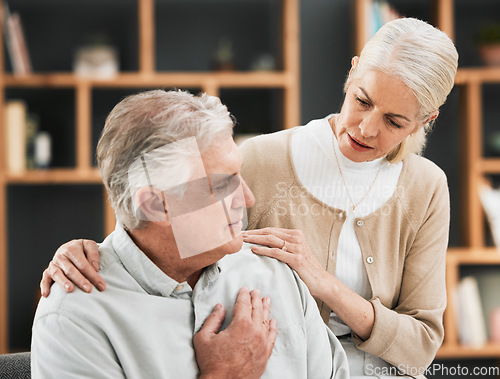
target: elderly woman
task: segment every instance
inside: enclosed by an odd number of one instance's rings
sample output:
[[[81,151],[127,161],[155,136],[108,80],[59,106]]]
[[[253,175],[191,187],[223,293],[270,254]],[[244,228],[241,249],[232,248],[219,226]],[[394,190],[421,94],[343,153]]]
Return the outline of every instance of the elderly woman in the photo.
[[[406,18],[385,24],[366,45],[359,58],[355,56],[344,88],[345,99],[340,112],[296,128],[251,139],[242,145],[244,164],[242,175],[255,195],[256,203],[249,211],[249,230],[243,233],[245,241],[261,245],[252,247],[254,252],[281,260],[297,271],[317,301],[324,320],[341,340],[348,356],[352,376],[396,375],[397,371],[414,376],[421,375],[433,359],[443,339],[442,315],[446,306],[445,263],[449,224],[449,196],[445,174],[436,165],[419,155],[426,143],[426,136],[453,86],[457,68],[458,54],[451,40],[442,32],[421,20]],[[66,272],[74,270],[65,254],[66,248],[59,252],[43,276],[42,289],[46,294],[52,277],[62,284],[67,282],[58,265]],[[96,282],[96,274],[82,264],[83,254],[76,258],[72,245],[72,260]]]

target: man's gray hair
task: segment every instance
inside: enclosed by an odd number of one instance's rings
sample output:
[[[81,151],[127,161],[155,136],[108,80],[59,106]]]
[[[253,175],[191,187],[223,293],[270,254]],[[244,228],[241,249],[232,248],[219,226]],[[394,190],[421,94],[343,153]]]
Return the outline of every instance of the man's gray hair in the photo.
[[[358,65],[343,87],[346,91],[352,79],[360,77],[367,71],[378,70],[401,80],[414,94],[420,106],[420,116],[421,122],[425,120],[444,103],[453,86],[458,64],[458,53],[452,41],[445,33],[425,22],[414,18],[400,18],[384,25],[378,31],[366,44],[361,52]],[[427,125],[407,138],[395,149],[386,156],[390,162],[399,162],[411,153],[421,153],[425,145],[426,139],[426,132],[430,130],[433,125]]]
[[[154,156],[154,150],[161,151],[161,164],[148,166],[154,171],[157,165],[161,173],[150,172],[147,174],[154,177],[162,175],[165,188],[176,186],[181,181],[188,181],[191,174],[190,159],[191,149],[182,149],[183,144],[174,142],[195,138],[199,149],[198,154],[202,153],[221,137],[231,136],[234,122],[225,105],[216,97],[205,94],[193,95],[188,92],[179,90],[166,91],[162,90],[152,90],[129,96],[116,105],[108,116],[96,151],[98,165],[118,222],[128,229],[139,229],[146,225],[144,218],[140,216],[134,202],[132,189],[137,188],[134,178],[141,176],[130,172],[130,167],[144,156]],[[170,175],[163,175],[166,171]]]

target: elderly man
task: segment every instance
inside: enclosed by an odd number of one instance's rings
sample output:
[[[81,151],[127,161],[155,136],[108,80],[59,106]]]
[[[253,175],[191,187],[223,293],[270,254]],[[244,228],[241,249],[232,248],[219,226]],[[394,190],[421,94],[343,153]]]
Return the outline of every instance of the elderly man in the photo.
[[[156,90],[130,96],[118,104],[108,116],[97,150],[99,168],[117,218],[116,230],[99,246],[101,275],[109,286],[105,291],[67,293],[55,285],[50,296],[41,300],[34,319],[32,345],[32,377],[153,378],[237,377],[246,378],[262,377],[313,378],[348,377],[346,357],[338,341],[323,323],[313,299],[297,275],[287,266],[275,260],[253,255],[247,246],[242,247],[241,230],[245,207],[253,204],[253,196],[240,176],[241,156],[232,138],[233,123],[227,110],[217,98],[206,95],[197,97],[185,92]],[[274,306],[270,312],[270,297]]]

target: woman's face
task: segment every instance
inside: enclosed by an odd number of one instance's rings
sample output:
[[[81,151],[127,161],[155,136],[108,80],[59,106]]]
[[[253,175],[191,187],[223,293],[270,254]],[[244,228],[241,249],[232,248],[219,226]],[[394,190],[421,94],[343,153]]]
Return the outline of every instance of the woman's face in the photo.
[[[339,143],[339,147],[343,155],[354,162],[370,161],[386,155],[409,135],[425,124],[418,118],[420,108],[417,100],[411,91],[401,80],[379,71],[372,70],[351,81],[340,113],[332,124]],[[353,67],[357,65],[357,60],[353,58]]]

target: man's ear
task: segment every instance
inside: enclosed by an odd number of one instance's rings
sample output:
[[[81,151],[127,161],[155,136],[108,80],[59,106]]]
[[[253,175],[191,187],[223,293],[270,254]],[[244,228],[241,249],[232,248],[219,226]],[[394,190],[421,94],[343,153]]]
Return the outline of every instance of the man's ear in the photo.
[[[143,221],[158,222],[164,222],[168,220],[166,207],[163,192],[153,187],[143,187],[138,189],[135,196],[135,200],[137,205],[137,209],[136,213]]]

